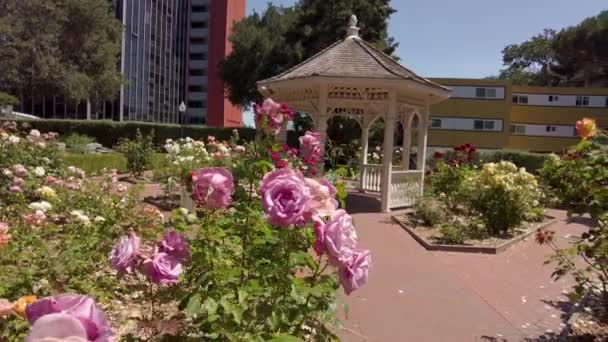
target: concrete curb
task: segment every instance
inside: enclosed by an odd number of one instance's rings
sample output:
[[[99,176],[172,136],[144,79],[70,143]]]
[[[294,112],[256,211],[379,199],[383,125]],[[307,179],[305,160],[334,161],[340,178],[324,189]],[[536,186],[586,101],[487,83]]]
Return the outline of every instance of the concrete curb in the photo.
[[[405,230],[420,244],[427,250],[432,251],[457,252],[491,254],[497,254],[506,250],[516,243],[521,241],[533,234],[539,229],[544,228],[557,222],[557,218],[552,216],[546,215],[545,216],[547,220],[535,229],[515,237],[495,247],[477,246],[456,245],[436,244],[430,243],[418,235],[413,229],[397,219],[398,214],[391,216],[392,220],[401,226]]]

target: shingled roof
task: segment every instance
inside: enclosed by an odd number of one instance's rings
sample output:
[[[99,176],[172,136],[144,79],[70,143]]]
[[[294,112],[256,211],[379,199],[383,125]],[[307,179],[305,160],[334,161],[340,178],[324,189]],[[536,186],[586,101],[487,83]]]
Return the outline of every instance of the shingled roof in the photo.
[[[409,80],[426,85],[446,90],[448,89],[423,77],[419,76],[396,61],[372,45],[366,42],[357,36],[350,36],[345,39],[335,43],[303,62],[273,77],[258,82],[267,83],[318,76],[348,78],[384,79],[389,80]]]

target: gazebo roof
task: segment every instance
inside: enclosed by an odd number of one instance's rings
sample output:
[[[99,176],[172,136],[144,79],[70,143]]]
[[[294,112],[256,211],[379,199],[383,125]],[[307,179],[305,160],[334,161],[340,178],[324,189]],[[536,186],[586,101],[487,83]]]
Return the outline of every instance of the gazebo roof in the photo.
[[[333,77],[357,79],[407,80],[444,90],[449,89],[418,75],[372,45],[361,39],[357,34],[349,36],[343,40],[336,42],[305,61],[275,76],[258,82],[258,84],[265,84],[296,79],[320,76],[325,77]]]

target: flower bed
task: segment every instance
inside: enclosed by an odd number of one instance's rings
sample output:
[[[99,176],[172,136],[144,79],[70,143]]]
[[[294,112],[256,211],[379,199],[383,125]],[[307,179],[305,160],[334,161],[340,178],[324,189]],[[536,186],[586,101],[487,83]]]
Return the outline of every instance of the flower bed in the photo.
[[[259,136],[252,142],[245,143],[236,136],[230,141],[217,141],[211,136],[205,142],[188,139],[167,143],[169,167],[159,177],[167,180],[167,192],[184,191],[191,196],[194,211],[179,207],[165,216],[155,207],[140,203],[141,184],[126,185],[118,181],[117,170],[106,170],[101,176],[87,177],[83,170],[63,165],[57,153],[54,134],[42,134],[34,129],[23,136],[12,123],[4,124],[0,132],[0,272],[0,340],[20,341],[27,336],[32,340],[70,339],[77,341],[105,341],[115,339],[271,340],[275,337],[289,335],[289,340],[335,340],[334,329],[337,291],[341,286],[347,295],[366,284],[371,263],[370,252],[359,248],[353,220],[339,205],[345,193],[326,179],[314,177],[321,161],[322,149],[318,135],[310,132],[302,138],[300,151],[278,144],[273,139],[293,115],[288,108],[268,99],[256,112]]]
[[[502,236],[488,236],[484,238],[467,238],[460,244],[451,244],[445,243],[445,238],[440,227],[425,226],[424,223],[417,219],[415,213],[412,212],[401,215],[393,216],[393,220],[399,224],[417,241],[428,250],[445,251],[478,253],[497,254],[504,251],[516,243],[523,240],[532,235],[539,229],[547,227],[557,221],[553,216],[546,216],[542,222],[525,222],[521,225],[513,228],[509,234]]]

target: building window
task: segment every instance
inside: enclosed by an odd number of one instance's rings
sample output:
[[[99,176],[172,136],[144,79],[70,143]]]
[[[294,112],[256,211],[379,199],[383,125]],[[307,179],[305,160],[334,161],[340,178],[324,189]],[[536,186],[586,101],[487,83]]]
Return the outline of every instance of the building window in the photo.
[[[203,45],[207,44],[207,39],[205,38],[191,38],[190,41],[191,44],[194,45]]]
[[[202,86],[190,85],[188,88],[189,92],[205,92],[207,91],[206,87]]]
[[[557,102],[559,100],[559,96],[555,95],[549,95],[548,97],[548,101],[551,102]]]
[[[431,128],[441,128],[442,121],[440,120],[442,119],[431,119]]]
[[[496,98],[496,89],[494,88],[476,88],[476,97],[481,98]]]
[[[188,101],[188,107],[191,108],[205,108],[205,103],[201,101]]]
[[[512,134],[519,135],[524,135],[526,132],[526,126],[524,125],[513,124],[511,125],[510,126],[510,131]]]
[[[587,96],[577,96],[576,99],[576,106],[588,106],[589,104],[589,97]]]
[[[207,22],[205,21],[201,21],[203,22],[193,22],[191,23],[191,27],[192,29],[207,28]]]
[[[495,126],[495,122],[492,120],[474,120],[474,129],[477,130],[494,130]]]
[[[552,126],[548,125],[546,127],[546,132],[556,132],[556,126]]]
[[[513,95],[512,98],[512,102],[516,104],[527,104],[528,102],[528,96],[526,95]]]
[[[204,53],[190,53],[190,60],[205,60],[207,59],[207,55]]]
[[[207,12],[207,6],[203,5],[197,6],[198,5],[193,5],[192,8],[192,12],[194,13]]]
[[[202,76],[206,75],[206,70],[204,69],[190,69],[189,71],[189,75],[192,76]]]

